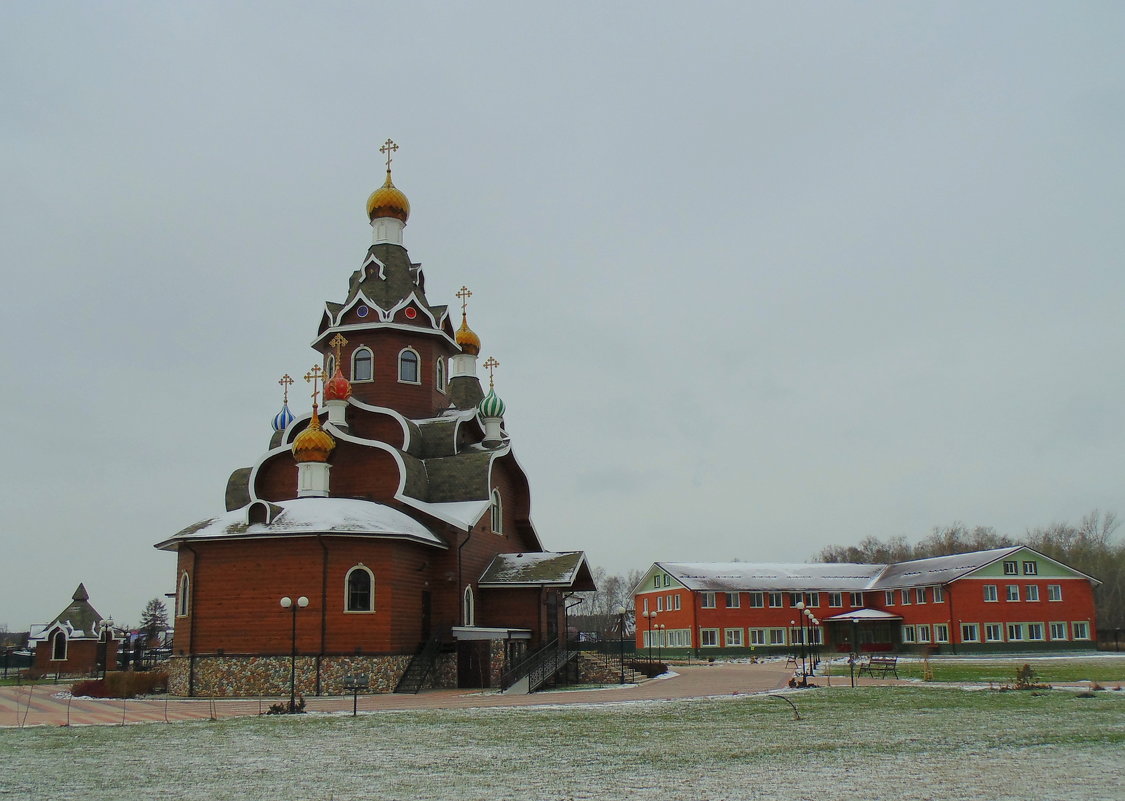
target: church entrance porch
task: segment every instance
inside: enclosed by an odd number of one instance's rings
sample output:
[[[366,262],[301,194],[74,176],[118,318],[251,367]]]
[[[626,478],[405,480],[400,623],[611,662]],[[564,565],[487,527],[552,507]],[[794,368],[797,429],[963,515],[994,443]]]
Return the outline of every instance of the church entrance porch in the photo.
[[[457,687],[462,688],[500,688],[500,679],[506,669],[520,659],[526,653],[531,634],[530,629],[517,629],[482,627],[454,627],[452,633],[457,645]]]

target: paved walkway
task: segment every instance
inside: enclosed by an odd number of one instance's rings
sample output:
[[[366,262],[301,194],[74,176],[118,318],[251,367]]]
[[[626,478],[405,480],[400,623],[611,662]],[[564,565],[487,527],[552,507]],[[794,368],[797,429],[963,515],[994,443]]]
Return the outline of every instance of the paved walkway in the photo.
[[[677,675],[633,685],[594,690],[555,691],[518,695],[502,695],[494,692],[453,689],[428,690],[415,695],[380,694],[358,696],[359,711],[427,709],[448,709],[618,702],[685,698],[767,691],[785,686],[793,672],[780,662],[756,664],[706,664],[672,667]],[[69,699],[56,697],[68,685],[0,686],[0,727],[30,726],[97,725],[227,718],[263,714],[272,703],[285,702],[289,698],[235,699],[188,699],[169,697],[142,700],[100,699]],[[352,697],[307,697],[308,712],[351,712]],[[848,681],[836,678],[833,683]]]

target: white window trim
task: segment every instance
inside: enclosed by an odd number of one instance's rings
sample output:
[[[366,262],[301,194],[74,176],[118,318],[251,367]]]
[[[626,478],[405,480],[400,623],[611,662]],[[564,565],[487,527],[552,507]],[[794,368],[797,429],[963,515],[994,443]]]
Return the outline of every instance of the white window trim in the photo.
[[[463,594],[463,615],[462,622],[464,626],[471,627],[475,626],[475,597],[472,589],[472,585],[466,585]]]
[[[933,625],[933,635],[935,643],[950,643],[950,624],[938,623]],[[944,635],[938,633],[944,628]]]
[[[1040,642],[1048,640],[1046,636],[1047,632],[1045,624],[1042,622],[1033,621],[1028,623],[1023,624],[1025,627],[1025,641]],[[1039,626],[1040,632],[1040,637],[1032,637],[1030,627],[1033,626]]]
[[[1057,584],[1053,585],[1049,584],[1047,586],[1047,592],[1048,602],[1062,602],[1062,584]],[[1051,588],[1053,587],[1058,588],[1057,597],[1052,597],[1052,593]]]
[[[49,661],[65,661],[68,659],[69,639],[63,629],[59,628],[50,636],[48,643],[51,653],[51,657]],[[63,655],[60,657],[56,655],[56,649],[55,645],[59,637],[62,637],[63,647]]]
[[[852,608],[863,608],[863,592],[849,592],[849,602]]]
[[[723,637],[724,647],[736,647],[738,648],[745,647],[745,639],[744,630],[736,627],[737,628],[725,628],[723,632]],[[737,642],[731,642],[730,635],[733,633],[737,635]]]
[[[986,603],[998,603],[998,592],[997,585],[993,584],[985,584],[983,587],[983,601]],[[990,589],[992,597],[990,599]]]
[[[1009,584],[1005,586],[1005,596],[1006,602],[1013,603],[1021,602],[1021,595],[1018,584]],[[1015,592],[1015,596],[1013,599],[1012,594],[1013,588]]]
[[[715,648],[719,647],[719,628],[700,628],[699,635],[700,647]],[[710,644],[704,642],[704,633],[709,633],[713,635],[713,642]]]
[[[926,604],[925,587],[919,587],[915,589],[915,596],[914,600],[917,605],[922,605]]]
[[[828,604],[829,608],[843,608],[843,592],[828,592]]]
[[[372,350],[366,346],[362,345],[354,349],[351,355],[351,369],[350,382],[354,384],[357,383],[370,383],[374,381],[375,370],[374,369],[374,354]],[[357,378],[356,363],[356,357],[362,352],[366,352],[370,358],[370,377],[365,379]]]
[[[767,602],[768,608],[784,608],[784,592],[769,592],[768,595]],[[772,603],[775,599],[779,602],[776,604]]]
[[[1067,641],[1070,639],[1069,634],[1069,627],[1066,621],[1049,621],[1047,630],[1050,635],[1050,641]],[[1054,637],[1054,626],[1062,626],[1063,637]]]
[[[1007,633],[1006,628],[1006,624],[1001,622],[989,622],[982,625],[983,642],[1005,642]],[[1000,636],[997,638],[990,638],[988,635],[988,630],[990,626],[996,626]]]
[[[961,623],[959,632],[960,638],[960,642],[965,643],[977,643],[981,642],[981,628],[979,623]],[[965,627],[971,627],[975,633],[972,638],[965,638]]]
[[[190,613],[191,593],[191,581],[188,572],[183,570],[178,584],[176,602],[176,617],[179,618],[187,617]]]
[[[435,386],[440,393],[446,393],[447,379],[445,363],[445,359],[439,356],[435,361]]]
[[[934,603],[944,603],[944,589],[940,585],[936,585],[932,587],[932,595]]]
[[[492,533],[502,536],[504,534],[503,517],[503,508],[502,499],[498,489],[493,489],[491,493],[490,512],[490,522]]]
[[[1031,585],[1026,585],[1024,596],[1026,602],[1039,602],[1040,598],[1039,587],[1033,584]]]
[[[413,348],[408,346],[404,348],[399,352],[396,363],[398,383],[417,385],[421,385],[422,363],[419,353]],[[413,354],[415,361],[416,373],[417,379],[412,381],[402,378],[402,370],[403,358],[406,353]]]
[[[768,643],[767,628],[750,628],[748,631],[748,642],[751,647],[766,646]],[[755,642],[756,634],[759,641]]]
[[[700,593],[700,609],[713,609],[717,608],[716,603],[716,593],[713,592],[704,591]]]
[[[736,592],[724,592],[726,608],[731,609],[737,609],[741,608],[741,602],[740,593]],[[730,603],[732,596],[734,601],[733,605]]]
[[[376,586],[375,579],[373,572],[362,563],[358,563],[347,571],[344,578],[343,591],[344,595],[343,602],[343,610],[345,614],[373,614],[375,611],[375,590]],[[358,570],[367,573],[370,581],[370,592],[369,609],[353,610],[348,608],[350,598],[349,585],[352,574]]]
[[[1090,625],[1089,621],[1072,621],[1070,625],[1071,640],[1076,641],[1080,640],[1084,641],[1088,641],[1091,639],[1090,632]],[[1077,626],[1081,626],[1084,630],[1084,635],[1080,636],[1077,634],[1075,628]]]
[[[774,646],[784,646],[788,645],[787,628],[774,626],[766,629],[767,635],[767,644]],[[779,641],[775,642],[773,640],[773,632],[780,632],[781,636]]]

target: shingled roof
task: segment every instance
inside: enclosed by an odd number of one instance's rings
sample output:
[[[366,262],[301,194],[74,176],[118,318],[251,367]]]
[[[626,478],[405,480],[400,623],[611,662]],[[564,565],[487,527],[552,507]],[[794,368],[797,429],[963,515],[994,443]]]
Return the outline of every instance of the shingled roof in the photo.
[[[539,552],[535,553],[510,553],[497,555],[483,573],[479,581],[480,588],[563,587],[577,591],[586,591],[596,589],[583,552]]]

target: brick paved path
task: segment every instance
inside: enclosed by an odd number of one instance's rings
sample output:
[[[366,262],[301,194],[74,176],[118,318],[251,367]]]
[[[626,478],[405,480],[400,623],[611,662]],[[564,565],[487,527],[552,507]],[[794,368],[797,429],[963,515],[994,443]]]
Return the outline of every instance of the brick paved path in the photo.
[[[792,673],[780,661],[760,664],[726,664],[673,666],[676,676],[608,689],[560,691],[518,695],[502,695],[494,692],[452,689],[428,690],[415,695],[359,695],[358,706],[360,711],[423,709],[443,709],[618,702],[699,697],[766,691],[785,686]],[[271,703],[286,702],[288,698],[238,699],[188,699],[168,697],[142,700],[100,699],[60,699],[55,696],[68,687],[64,685],[0,687],[0,727],[51,725],[110,725],[250,716],[264,713]],[[308,712],[352,711],[352,697],[307,697]]]

